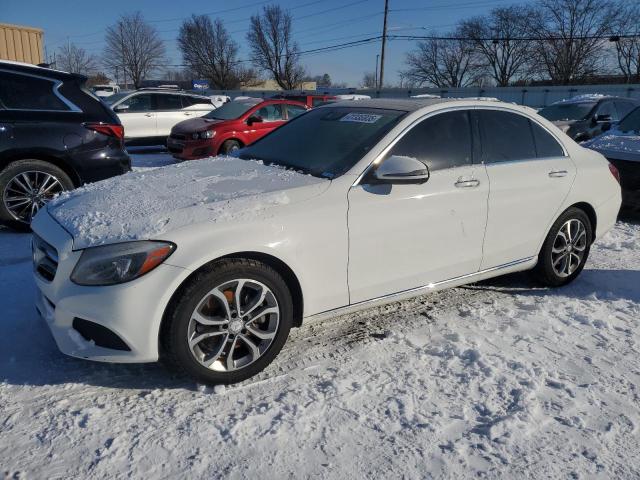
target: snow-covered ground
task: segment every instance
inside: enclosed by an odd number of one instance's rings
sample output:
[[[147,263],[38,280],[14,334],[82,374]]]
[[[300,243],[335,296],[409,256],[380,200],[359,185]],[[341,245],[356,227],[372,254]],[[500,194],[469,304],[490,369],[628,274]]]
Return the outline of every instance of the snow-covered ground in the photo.
[[[640,467],[640,220],[627,218],[595,245],[586,270],[574,284],[557,290],[539,289],[524,275],[516,275],[303,326],[295,331],[275,363],[255,379],[230,387],[206,388],[169,374],[159,365],[107,365],[68,358],[59,353],[46,327],[34,310],[28,235],[0,230],[0,298],[2,302],[0,349],[0,472],[8,478],[363,478],[639,478]],[[171,162],[166,154],[135,157],[138,169]]]

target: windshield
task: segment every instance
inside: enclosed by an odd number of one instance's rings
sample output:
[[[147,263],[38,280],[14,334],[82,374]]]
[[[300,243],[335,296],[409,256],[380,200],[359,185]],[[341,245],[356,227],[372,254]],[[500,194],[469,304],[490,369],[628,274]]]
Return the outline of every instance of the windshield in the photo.
[[[351,107],[321,108],[308,111],[274,131],[262,139],[241,150],[240,158],[262,160],[266,162],[293,168],[318,177],[333,178],[342,175],[360,160],[399,120],[407,112],[401,111],[367,108],[359,108]]]
[[[564,103],[551,105],[542,109],[538,114],[551,121],[560,121],[581,120],[586,118],[596,104],[595,102],[584,102],[582,103]]]
[[[111,96],[102,98],[102,101],[109,105],[113,105],[114,104],[125,97],[131,93],[129,92],[125,93],[119,93],[112,95]]]
[[[236,119],[240,117],[260,102],[231,101],[205,115],[203,118],[227,120]]]
[[[620,122],[617,129],[623,132],[632,131],[640,131],[640,107],[638,107],[633,110],[626,116]]]

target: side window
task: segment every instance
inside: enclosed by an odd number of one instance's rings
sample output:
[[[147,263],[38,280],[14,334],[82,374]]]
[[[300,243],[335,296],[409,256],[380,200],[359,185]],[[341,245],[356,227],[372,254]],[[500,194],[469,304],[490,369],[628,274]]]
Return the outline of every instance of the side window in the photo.
[[[184,95],[182,97],[182,104],[183,108],[190,107],[196,105],[200,106],[204,108],[211,105],[212,101],[208,99],[197,97],[192,97]]]
[[[538,158],[559,157],[564,156],[564,151],[562,147],[554,137],[540,126],[534,122],[530,122],[533,132],[536,150]]]
[[[46,79],[5,72],[0,73],[0,102],[6,109],[29,110],[44,110],[69,111],[70,109],[54,92],[55,82]]]
[[[598,115],[610,115],[612,120],[618,120],[618,116],[616,111],[614,107],[614,103],[611,101],[602,101],[598,107],[596,113]]]
[[[301,114],[306,112],[305,108],[299,105],[289,104],[287,104],[288,118],[290,120],[296,117]]]
[[[284,118],[283,112],[281,104],[273,104],[262,107],[253,114],[262,118],[264,122],[282,121]]]
[[[125,112],[146,112],[152,110],[152,94],[141,94],[139,95],[135,95],[122,102],[130,107]]]
[[[472,136],[468,111],[453,111],[434,115],[415,126],[396,143],[389,153],[388,157],[393,155],[417,158],[427,164],[431,171],[445,169],[472,164]]]
[[[313,98],[312,99],[312,106],[315,107],[323,104],[327,101],[322,97],[315,97]]]
[[[494,110],[482,110],[478,112],[482,143],[483,160],[487,163],[496,163],[537,158],[531,126],[527,117],[513,113]]]
[[[621,101],[616,101],[615,104],[619,117],[620,121],[622,119],[636,107],[636,105],[631,102]]]
[[[156,96],[157,103],[156,110],[161,111],[173,111],[182,109],[182,101],[180,95],[174,95],[160,94]]]

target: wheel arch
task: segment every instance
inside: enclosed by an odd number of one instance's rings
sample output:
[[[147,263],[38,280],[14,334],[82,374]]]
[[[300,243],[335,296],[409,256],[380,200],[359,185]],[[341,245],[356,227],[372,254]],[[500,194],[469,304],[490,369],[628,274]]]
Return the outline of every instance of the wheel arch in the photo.
[[[220,144],[217,154],[221,154],[222,152],[222,147],[226,141],[235,141],[239,143],[241,148],[245,146],[246,146],[246,142],[236,136],[231,136],[229,137],[224,139]]]
[[[595,237],[597,229],[597,215],[595,210],[593,206],[586,202],[578,202],[572,205],[571,205],[564,210],[560,215],[564,214],[569,208],[576,208],[582,210],[588,216],[591,223],[592,231],[592,244],[594,240],[595,242]]]
[[[76,188],[82,185],[82,182],[79,175],[73,167],[69,165],[66,161],[57,156],[41,152],[32,153],[23,153],[18,153],[10,154],[1,160],[0,167],[0,171],[15,162],[25,160],[37,160],[47,162],[59,168],[67,174]]]

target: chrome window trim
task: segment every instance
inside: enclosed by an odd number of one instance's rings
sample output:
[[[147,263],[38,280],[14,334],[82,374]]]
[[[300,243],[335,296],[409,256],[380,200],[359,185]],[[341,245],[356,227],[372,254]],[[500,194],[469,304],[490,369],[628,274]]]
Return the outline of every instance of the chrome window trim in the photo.
[[[62,81],[53,79],[48,77],[21,72],[17,72],[12,70],[0,69],[0,72],[4,72],[15,75],[24,76],[45,80],[53,84],[52,91],[56,97],[66,105],[70,110],[44,109],[22,108],[10,108],[4,107],[3,110],[10,111],[42,112],[57,112],[55,113],[65,112],[82,113],[82,110],[76,105],[65,97],[58,90],[63,83]]]

